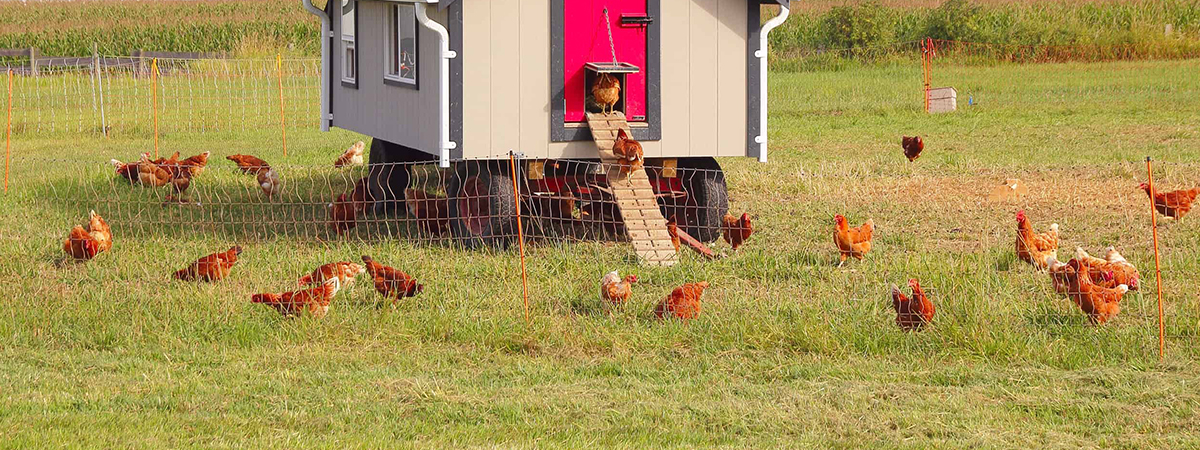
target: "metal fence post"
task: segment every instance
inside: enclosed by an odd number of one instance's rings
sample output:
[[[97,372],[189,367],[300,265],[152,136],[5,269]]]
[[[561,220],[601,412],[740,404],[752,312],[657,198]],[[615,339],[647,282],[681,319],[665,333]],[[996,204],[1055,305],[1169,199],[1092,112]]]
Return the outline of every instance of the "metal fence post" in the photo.
[[[93,118],[98,109],[96,93],[97,66],[98,54],[96,44],[93,44],[93,57],[91,67],[91,91],[93,103]]]
[[[38,76],[39,72],[37,60],[38,58],[38,49],[35,47],[30,47],[28,50],[29,55],[30,73],[33,76]]]
[[[280,114],[281,132],[283,151],[283,156],[287,157],[286,123],[284,100],[283,83],[282,79],[283,75],[282,70],[282,61],[281,54],[277,53],[277,68],[278,88],[279,94]]]
[[[98,54],[98,47],[94,43],[93,59],[94,57],[93,65],[96,76],[97,89],[99,92],[99,105],[101,124],[101,132],[104,137],[108,137],[108,129],[106,121],[105,103],[104,96],[103,73],[101,67],[101,60]]]
[[[10,165],[11,144],[12,102],[13,72],[11,68],[7,71],[7,111],[6,134],[5,174],[4,177],[4,192],[8,193],[8,185]]]

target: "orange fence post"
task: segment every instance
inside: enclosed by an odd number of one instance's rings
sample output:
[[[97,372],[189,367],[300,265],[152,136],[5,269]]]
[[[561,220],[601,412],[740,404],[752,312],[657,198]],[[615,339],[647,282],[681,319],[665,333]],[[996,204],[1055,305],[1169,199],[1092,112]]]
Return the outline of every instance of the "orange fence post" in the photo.
[[[520,254],[521,270],[521,276],[523,287],[524,311],[525,319],[528,326],[530,322],[529,299],[525,255],[525,250],[523,236],[523,228],[521,218],[521,197],[517,177],[515,152],[510,151],[510,165],[512,177],[515,201],[515,207],[517,223],[517,234]]]
[[[924,108],[925,112],[929,112],[930,106],[931,74],[932,66],[931,68],[930,41],[928,38],[921,43],[922,49],[923,87],[924,85]]]
[[[1155,200],[1153,195],[1149,195],[1150,199],[1150,210],[1152,226],[1153,243],[1156,271],[1158,314],[1159,336],[1159,347],[1160,359],[1164,358],[1165,354],[1165,328],[1160,257],[1158,241],[1157,224],[1157,211],[1155,207]],[[1151,193],[1155,193],[1153,182],[1152,159],[1147,155],[1146,160],[1148,175],[1148,185]]]
[[[287,157],[286,124],[283,87],[282,77],[283,78],[281,54],[277,54],[277,73],[280,109],[281,131],[283,150],[283,155]]]
[[[4,192],[7,193],[8,187],[10,163],[11,145],[12,102],[13,78],[13,72],[11,68],[7,72],[7,111],[6,134],[6,147],[5,164],[4,187]]]
[[[159,156],[159,126],[157,93],[158,91],[158,73],[157,58],[153,58],[151,67],[152,89],[153,116],[154,136],[154,156],[157,160]]]

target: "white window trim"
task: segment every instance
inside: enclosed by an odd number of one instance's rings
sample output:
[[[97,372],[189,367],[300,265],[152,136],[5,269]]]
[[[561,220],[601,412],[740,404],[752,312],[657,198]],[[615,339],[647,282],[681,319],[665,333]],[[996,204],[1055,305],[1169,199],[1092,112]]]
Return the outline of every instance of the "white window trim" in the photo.
[[[357,84],[357,74],[358,54],[355,40],[353,38],[347,39],[343,37],[343,54],[342,81],[353,84]],[[348,56],[352,50],[354,54],[353,60]]]
[[[397,84],[415,89],[419,88],[419,73],[420,31],[416,19],[416,5],[408,4],[406,5],[392,5],[388,13],[387,26],[388,35],[384,51],[384,81],[392,84]],[[400,8],[411,8],[413,13],[414,47],[416,54],[414,64],[416,68],[411,78],[406,78],[396,74],[389,73],[394,59],[399,57],[400,28],[399,24]]]
[[[359,5],[355,4],[357,0],[352,0],[346,5],[353,5],[354,8],[352,12],[354,25],[355,29],[353,34],[347,34],[345,29],[341,29],[342,57],[341,80],[347,84],[357,85],[357,80],[359,59],[360,55],[357,49],[356,40],[358,19],[357,14]],[[344,10],[341,19],[341,26],[345,27]],[[352,61],[348,56],[351,50],[354,56]],[[348,75],[352,72],[353,76]]]

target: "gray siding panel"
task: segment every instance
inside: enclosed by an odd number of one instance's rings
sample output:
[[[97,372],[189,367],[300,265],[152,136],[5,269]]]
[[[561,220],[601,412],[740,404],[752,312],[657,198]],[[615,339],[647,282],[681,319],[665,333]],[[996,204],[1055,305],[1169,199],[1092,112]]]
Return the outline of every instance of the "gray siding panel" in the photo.
[[[356,90],[334,82],[331,108],[334,116],[333,125],[433,154],[438,155],[438,98],[437,81],[439,77],[438,43],[436,34],[418,25],[419,38],[418,71],[419,89],[384,84],[383,80],[386,45],[388,3],[359,0],[357,48],[359,60],[358,86]],[[341,39],[335,39],[332,54],[333,77],[340,81],[342,62]],[[431,18],[441,23],[446,24],[446,12],[430,8],[428,12]],[[335,36],[340,35],[340,20],[333,20]]]
[[[595,157],[596,151],[590,143],[550,143],[550,0],[460,0],[448,9],[429,11],[432,18],[445,24],[449,13],[459,22],[449,27],[460,60],[452,62],[452,73],[457,70],[459,83],[452,82],[453,137],[461,147],[451,155],[456,159],[503,158],[511,148],[532,158]],[[752,137],[757,130],[756,63],[752,56],[757,22],[757,1],[749,8],[740,0],[665,0],[657,20],[662,24],[662,140],[644,143],[647,156],[710,156],[755,155]],[[439,62],[436,35],[420,26],[420,90],[383,84],[387,2],[360,0],[358,22],[359,77],[357,90],[332,82],[333,125],[437,155]],[[340,39],[334,39],[331,80],[339,80],[342,55]],[[341,23],[333,19],[334,31]]]

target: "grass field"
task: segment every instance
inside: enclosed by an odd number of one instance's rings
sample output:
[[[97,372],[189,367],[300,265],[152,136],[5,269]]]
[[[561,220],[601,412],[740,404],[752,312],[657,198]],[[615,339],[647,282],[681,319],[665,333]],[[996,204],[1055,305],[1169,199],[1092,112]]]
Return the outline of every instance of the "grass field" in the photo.
[[[115,182],[103,162],[148,150],[153,144],[143,133],[104,140],[91,134],[20,133],[15,140],[10,192],[0,198],[0,281],[10,294],[0,317],[0,434],[5,446],[274,447],[372,447],[396,443],[448,446],[581,446],[1062,447],[1182,448],[1200,445],[1200,345],[1200,227],[1193,216],[1160,230],[1169,351],[1162,362],[1157,357],[1157,318],[1147,199],[1135,186],[1145,178],[1144,156],[1159,159],[1156,182],[1173,188],[1200,184],[1200,88],[1199,61],[962,67],[939,74],[939,83],[960,87],[960,113],[930,117],[920,111],[919,71],[899,66],[772,76],[771,163],[724,159],[733,209],[755,214],[758,234],[734,257],[708,263],[689,255],[675,269],[640,268],[630,262],[631,248],[613,243],[538,244],[528,250],[533,323],[524,323],[516,251],[474,251],[388,239],[340,240],[299,230],[266,240],[249,233],[174,223],[181,211],[158,206],[161,195]],[[273,129],[221,133],[173,132],[163,136],[163,151],[215,152],[210,167],[194,184],[207,205],[192,211],[238,211],[240,221],[257,205],[221,209],[221,203],[251,203],[252,185],[222,157],[250,151],[278,164],[295,182],[290,197],[317,206],[329,185],[343,190],[352,178],[323,167],[357,135],[291,131],[286,159]],[[1013,257],[1014,212],[1025,208],[1038,228],[1061,223],[1064,251],[1117,245],[1141,270],[1147,287],[1126,297],[1121,315],[1104,327],[1091,327],[1070,301],[1052,294],[1048,279]],[[391,309],[374,307],[375,292],[362,282],[338,298],[325,320],[287,320],[247,300],[252,292],[280,289],[319,263],[371,254],[418,277],[427,285],[422,296]],[[87,212],[113,210],[116,247],[85,265],[60,264],[62,238]],[[893,324],[887,285],[918,276],[939,304],[934,326],[922,333],[902,333]],[[877,223],[876,249],[865,261],[838,268],[829,233],[836,213]],[[236,240],[246,248],[242,261],[225,282],[200,286],[169,281],[169,274],[199,256],[225,248]],[[702,319],[686,324],[654,321],[648,310],[674,286],[703,278],[711,282]],[[613,268],[642,277],[630,305],[610,318],[598,305],[595,280]],[[989,203],[986,192],[1006,178],[1020,178],[1032,188],[1021,202]],[[899,154],[900,134],[925,135],[926,154],[912,165]],[[230,216],[191,211],[214,223]]]

